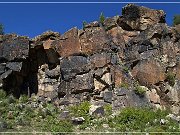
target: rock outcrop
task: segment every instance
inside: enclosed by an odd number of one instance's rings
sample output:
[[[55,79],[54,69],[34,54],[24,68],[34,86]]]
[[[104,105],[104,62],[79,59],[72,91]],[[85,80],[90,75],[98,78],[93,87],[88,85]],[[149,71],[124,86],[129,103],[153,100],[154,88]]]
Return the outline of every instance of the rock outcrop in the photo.
[[[88,100],[95,106],[102,106],[106,104],[112,104],[114,110],[132,106],[150,106],[162,109],[166,108],[171,109],[173,113],[180,114],[180,63],[180,45],[179,26],[173,27],[169,27],[165,22],[165,13],[161,10],[155,10],[131,4],[129,4],[122,9],[122,16],[116,16],[111,18],[107,18],[101,23],[97,21],[87,24],[80,30],[75,27],[66,32],[62,35],[56,32],[48,31],[33,39],[13,34],[5,35],[0,35],[0,87],[10,94],[14,94],[17,98],[22,94],[26,94],[30,96],[34,93],[41,97],[45,98],[59,106],[63,106],[75,104]],[[141,90],[137,95],[138,89],[140,85]],[[146,92],[140,96],[142,90]]]

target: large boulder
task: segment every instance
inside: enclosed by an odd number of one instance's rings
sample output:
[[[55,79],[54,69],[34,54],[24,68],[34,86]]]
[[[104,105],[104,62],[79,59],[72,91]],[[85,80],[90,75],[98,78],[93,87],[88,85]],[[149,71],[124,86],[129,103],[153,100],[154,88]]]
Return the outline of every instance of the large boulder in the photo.
[[[4,35],[2,39],[2,43],[0,43],[0,60],[11,61],[21,59],[26,59],[28,57],[29,51],[29,39],[26,37],[19,36],[14,34],[9,34],[11,35]]]
[[[79,41],[78,33],[78,29],[76,28],[77,27],[73,28],[68,31],[61,36],[60,40],[56,41],[53,43],[55,46],[57,51],[61,57],[64,57],[76,54],[80,54],[81,50],[81,47]]]
[[[142,6],[138,6],[133,4],[129,4],[124,7],[123,6],[122,12],[122,16],[123,16],[119,22],[119,25],[125,28],[125,26],[132,30],[144,30],[149,26],[151,26],[157,23],[165,23],[165,15],[164,11],[160,10],[156,10],[147,8]]]
[[[40,46],[42,45],[46,48],[44,49],[47,49],[47,47],[51,47],[47,44],[45,45],[42,44],[44,43],[49,40],[56,40],[60,38],[60,34],[57,32],[49,31],[47,31],[41,34],[42,35],[36,36],[36,37],[32,39],[33,44],[31,44],[32,49],[33,48],[40,45]]]
[[[148,100],[145,96],[140,96],[135,93],[134,90],[132,90],[124,88],[116,88],[118,89],[114,89],[113,92],[114,93],[113,96],[114,101],[113,99],[112,104],[113,110],[117,110],[122,109],[126,107],[145,107],[150,106],[150,102]]]
[[[59,95],[64,95],[68,93],[70,94],[72,93],[76,93],[91,92],[93,88],[94,88],[92,75],[89,73],[81,75],[79,75],[75,76],[77,77],[69,81],[64,81],[60,82],[59,91],[58,89]]]
[[[119,17],[120,16],[113,16],[115,17],[110,17],[106,18],[103,22],[103,26],[104,26],[106,30],[109,30],[117,26],[117,21]]]
[[[147,85],[155,84],[161,81],[164,81],[165,79],[165,71],[163,67],[158,61],[154,60],[143,60],[135,66],[132,71],[132,73],[133,77],[137,79],[139,82],[141,84],[146,86]]]
[[[61,68],[62,78],[65,80],[69,80],[69,79],[74,77],[76,75],[80,73],[85,73],[89,71],[90,69],[90,63],[88,59],[89,58],[87,58],[83,56],[71,56],[67,58],[63,58],[60,62]]]
[[[112,40],[114,44],[120,46],[124,46],[124,42],[123,35],[122,36],[123,31],[122,28],[118,27],[113,27],[113,28],[107,31],[107,33]]]

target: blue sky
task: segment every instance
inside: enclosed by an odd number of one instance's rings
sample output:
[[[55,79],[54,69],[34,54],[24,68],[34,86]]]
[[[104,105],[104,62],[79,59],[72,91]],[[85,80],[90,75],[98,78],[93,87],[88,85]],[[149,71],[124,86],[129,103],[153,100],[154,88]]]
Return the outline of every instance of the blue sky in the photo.
[[[76,26],[79,28],[82,28],[82,22],[85,21],[90,22],[98,20],[100,13],[103,12],[106,17],[111,17],[117,15],[121,15],[121,8],[127,4],[70,4],[16,4],[4,4],[0,3],[0,22],[4,24],[5,29],[5,33],[16,33],[20,35],[25,35],[31,37],[37,36],[38,35],[45,31],[50,30],[56,31],[62,34],[69,29]],[[166,20],[168,25],[172,25],[172,19],[175,14],[180,14],[180,4],[157,4],[150,3],[152,4],[146,4],[142,3],[136,5],[140,5],[155,9],[163,9],[166,13]],[[91,1],[96,1],[100,2],[105,1],[118,1],[127,2],[131,0],[88,0]],[[146,1],[156,1],[154,2],[161,1],[169,1],[167,0],[143,0]],[[39,2],[44,1],[48,1],[46,0],[38,0]],[[51,0],[55,2],[61,0]],[[9,1],[13,2],[17,0],[10,0]],[[133,0],[138,2],[141,0]],[[178,0],[174,0],[174,2],[178,2]],[[1,3],[4,0],[0,0]],[[24,0],[18,0],[19,2]],[[30,0],[33,1],[38,1],[36,0]],[[77,0],[70,0],[73,1],[77,1]],[[78,0],[79,1],[83,0]]]

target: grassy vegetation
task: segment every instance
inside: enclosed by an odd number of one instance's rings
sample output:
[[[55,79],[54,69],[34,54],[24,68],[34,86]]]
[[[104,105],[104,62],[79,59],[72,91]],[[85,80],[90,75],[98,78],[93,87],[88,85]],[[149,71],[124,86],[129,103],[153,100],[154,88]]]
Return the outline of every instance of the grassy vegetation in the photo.
[[[165,111],[158,110],[154,111],[152,109],[148,108],[127,108],[123,110],[122,110],[120,114],[116,116],[111,120],[109,120],[109,125],[113,128],[114,128],[118,131],[146,131],[150,132],[155,131],[159,131],[159,129],[162,131],[166,132],[169,131],[180,131],[179,126],[178,128],[178,123],[173,122],[170,120],[164,125],[163,126],[160,122],[161,119],[165,119],[168,113]],[[173,127],[175,128],[170,128]]]
[[[135,88],[135,93],[141,96],[142,96],[146,93],[146,89],[141,86],[137,85]]]
[[[63,121],[59,119],[58,118],[60,112],[54,105],[46,103],[42,104],[38,104],[37,102],[33,102],[29,105],[28,97],[24,96],[21,96],[19,100],[14,98],[13,96],[6,96],[6,93],[0,89],[0,131],[19,131],[26,132],[35,130],[36,131],[41,131],[46,132],[44,131],[57,132],[68,132],[73,131],[73,127],[70,121],[63,120]]]
[[[129,84],[124,82],[121,82],[120,86],[118,87],[123,88],[129,89],[127,88],[129,88]]]
[[[89,126],[90,126],[91,122],[91,119],[93,119],[93,117],[89,115],[89,113],[90,103],[86,101],[87,102],[84,102],[79,105],[70,106],[69,109],[71,116],[78,117],[83,117],[85,120],[85,122],[81,125],[79,127],[80,130],[82,130]]]
[[[166,79],[171,86],[174,86],[175,82],[175,74],[170,72],[166,75]]]
[[[124,72],[128,73],[129,72],[129,68],[125,66],[123,68]]]
[[[70,118],[63,120],[59,118],[60,110],[52,104],[48,103],[37,103],[35,100],[29,99],[25,96],[21,96],[21,99],[16,99],[12,96],[6,96],[6,93],[0,89],[0,131],[13,131],[30,132],[34,131],[53,132],[71,132],[84,131],[93,132],[91,131],[97,132],[102,131],[102,132],[106,131],[115,132],[119,131],[120,132],[140,131],[145,132],[176,132],[180,131],[180,128],[177,122],[171,120],[166,117],[169,112],[158,110],[155,111],[149,108],[127,108],[123,109],[114,116],[111,104],[108,104],[104,106],[105,111],[105,115],[101,117],[91,116],[89,114],[90,102],[84,102],[78,105],[74,105],[70,107],[66,108],[70,113]],[[71,121],[71,117],[82,117],[86,120],[80,125],[73,125]],[[163,124],[160,123],[161,119],[163,119],[167,122]]]
[[[108,104],[104,106],[105,114],[106,116],[110,116],[113,112],[112,109],[112,105]]]
[[[126,108],[122,110],[116,115],[112,115],[113,111],[112,110],[112,106],[110,105],[105,105],[104,107],[106,113],[104,117],[98,118],[90,116],[86,113],[85,112],[87,111],[82,111],[82,112],[79,110],[85,117],[85,113],[87,115],[85,119],[87,121],[80,126],[80,131],[88,130],[87,129],[88,126],[89,130],[89,131],[104,132],[104,131],[117,132],[135,132],[133,131],[140,132],[176,132],[180,131],[180,129],[178,123],[167,118],[165,117],[169,114],[168,113],[167,111],[158,110],[154,110],[150,108]],[[160,122],[162,119],[167,122],[165,124],[161,124],[161,122]],[[74,110],[77,107],[78,109],[85,105],[80,106],[74,106]],[[108,125],[108,127],[104,127],[104,125]]]

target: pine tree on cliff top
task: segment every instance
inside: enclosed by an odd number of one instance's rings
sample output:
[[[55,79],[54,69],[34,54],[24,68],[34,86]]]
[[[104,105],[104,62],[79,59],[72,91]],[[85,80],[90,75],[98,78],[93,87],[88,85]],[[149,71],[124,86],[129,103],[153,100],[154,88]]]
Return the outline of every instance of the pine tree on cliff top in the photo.
[[[3,35],[4,33],[4,28],[2,24],[0,24],[0,35]]]
[[[180,15],[175,15],[173,19],[173,26],[180,24]]]

